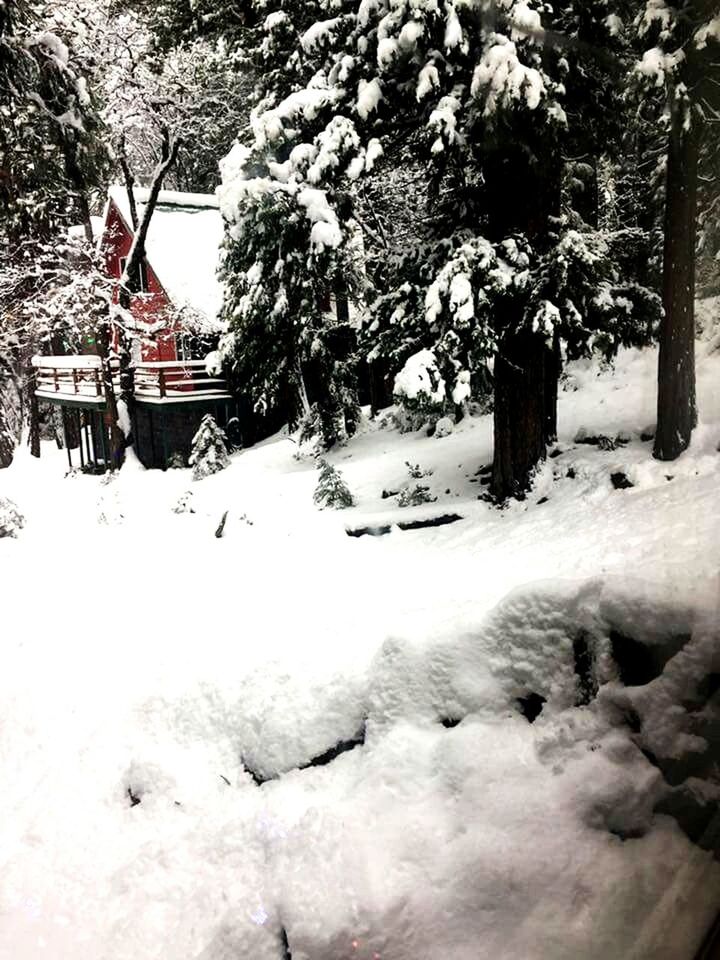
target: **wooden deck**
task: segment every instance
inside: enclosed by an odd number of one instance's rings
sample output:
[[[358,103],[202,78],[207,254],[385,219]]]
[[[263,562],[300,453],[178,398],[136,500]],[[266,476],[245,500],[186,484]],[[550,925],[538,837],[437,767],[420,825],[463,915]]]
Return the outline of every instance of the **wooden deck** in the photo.
[[[204,360],[188,361],[144,362],[134,364],[134,394],[138,403],[158,405],[204,402],[210,400],[230,400],[231,396],[223,379],[207,375]],[[37,356],[31,360],[36,372],[36,395],[39,399],[67,406],[103,410],[106,404],[101,358],[95,356]],[[119,362],[112,360],[114,390],[119,394]]]
[[[101,358],[96,356],[35,356],[31,362],[35,369],[36,383],[35,395],[40,399],[70,406],[103,409],[106,403]],[[119,390],[119,365],[116,360],[113,364],[113,379],[115,388]]]
[[[140,363],[135,366],[135,397],[140,402],[157,404],[184,403],[213,399],[220,400],[230,399],[225,381],[221,378],[208,376],[204,360],[195,361],[173,361]]]

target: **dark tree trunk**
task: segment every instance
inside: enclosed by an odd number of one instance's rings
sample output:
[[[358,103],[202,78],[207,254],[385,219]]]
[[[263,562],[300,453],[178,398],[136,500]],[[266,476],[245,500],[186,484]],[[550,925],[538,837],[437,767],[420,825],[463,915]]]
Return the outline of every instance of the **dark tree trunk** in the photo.
[[[683,112],[678,107],[673,113],[668,149],[664,230],[663,293],[664,318],[661,325],[658,373],[657,424],[653,456],[660,460],[673,460],[688,447],[697,420],[695,386],[694,328],[695,256],[697,221],[697,183],[699,144],[697,124],[692,124],[689,130],[683,130]]]
[[[61,417],[63,428],[63,438],[70,450],[78,449],[80,442],[80,437],[77,424],[77,420],[72,411],[62,406],[61,411]]]
[[[140,268],[145,256],[145,245],[150,224],[165,177],[177,159],[180,144],[179,140],[172,141],[166,131],[164,141],[161,161],[155,168],[147,202],[144,207],[142,219],[137,227],[131,248],[128,255],[124,275],[121,280],[119,291],[119,304],[123,310],[130,312],[132,295],[140,286]],[[131,357],[131,337],[121,330],[119,339],[120,381],[120,398],[125,404],[131,422],[133,422],[134,392],[134,373]]]
[[[372,416],[376,416],[379,411],[391,405],[393,401],[392,388],[388,381],[389,377],[388,363],[385,358],[379,358],[368,362],[369,392]]]
[[[559,376],[559,345],[549,350],[543,337],[530,331],[522,314],[525,305],[519,301],[505,307],[507,317],[501,317],[501,307],[496,312],[502,335],[494,369],[494,454],[491,493],[498,500],[521,496],[529,489],[534,469],[546,455],[546,445],[557,429],[557,384]],[[541,164],[533,160],[523,151],[513,150],[512,145],[506,143],[484,165],[489,238],[497,242],[516,233],[524,233],[538,253],[544,252],[549,242],[551,218],[558,215],[561,201],[562,171],[560,159],[553,165],[553,157]],[[513,190],[508,194],[507,183],[513,183]]]
[[[40,458],[41,454],[40,435],[40,424],[39,403],[35,392],[36,386],[36,382],[35,367],[30,367],[27,371],[25,382],[26,398],[28,413],[29,441],[30,455],[36,458]]]
[[[551,346],[546,345],[544,355],[545,359],[544,382],[543,386],[545,402],[545,439],[548,444],[556,440],[558,425],[557,419],[558,399],[558,387],[562,364],[560,340],[556,333]]]
[[[114,387],[110,359],[110,338],[108,325],[104,323],[99,323],[96,328],[95,336],[98,353],[102,361],[103,385],[106,404],[106,415],[109,426],[111,469],[120,469],[124,458],[126,440],[119,424],[117,400]]]
[[[524,330],[504,337],[495,360],[494,373],[495,395],[494,426],[494,452],[491,493],[498,500],[521,496],[530,488],[533,471],[546,454],[546,379],[547,347],[542,336]]]

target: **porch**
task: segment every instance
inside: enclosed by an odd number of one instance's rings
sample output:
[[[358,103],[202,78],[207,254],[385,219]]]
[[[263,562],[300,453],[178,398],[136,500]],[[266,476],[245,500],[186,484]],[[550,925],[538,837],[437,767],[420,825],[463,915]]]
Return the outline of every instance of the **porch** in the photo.
[[[194,434],[203,415],[210,412],[222,427],[235,413],[235,404],[223,378],[208,375],[204,360],[141,362],[133,364],[135,401],[132,426],[135,451],[145,467],[166,469],[169,464],[187,462]],[[110,439],[102,362],[99,356],[36,356],[31,361],[35,371],[35,395],[38,400],[60,406],[63,410],[63,423],[69,466],[73,469],[72,454],[68,440],[69,417],[80,440],[79,449],[80,465],[83,470],[104,470],[109,463]],[[110,362],[113,388],[117,397],[120,391],[120,368],[117,359]]]

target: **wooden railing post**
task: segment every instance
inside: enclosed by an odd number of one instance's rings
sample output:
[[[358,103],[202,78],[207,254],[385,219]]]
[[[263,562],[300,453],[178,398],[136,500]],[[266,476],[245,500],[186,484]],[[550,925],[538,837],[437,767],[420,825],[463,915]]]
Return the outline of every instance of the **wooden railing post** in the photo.
[[[55,392],[59,392],[58,371],[58,367],[52,367],[53,371],[54,383]]]
[[[166,396],[165,373],[164,369],[160,368],[158,372],[158,376],[160,396],[162,399]]]

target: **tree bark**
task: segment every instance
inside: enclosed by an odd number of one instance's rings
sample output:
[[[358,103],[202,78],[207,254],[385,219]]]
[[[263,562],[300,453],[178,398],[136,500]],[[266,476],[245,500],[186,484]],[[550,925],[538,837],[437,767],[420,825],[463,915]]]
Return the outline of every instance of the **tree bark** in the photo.
[[[150,224],[165,177],[177,159],[180,144],[180,140],[172,140],[166,135],[161,162],[155,168],[147,202],[144,207],[142,219],[137,227],[128,256],[124,273],[121,279],[118,298],[120,307],[130,313],[132,293],[139,289],[140,267],[145,257],[145,245]],[[134,393],[134,373],[132,365],[130,339],[126,333],[121,332],[119,338],[120,382],[120,398],[125,404],[130,421],[133,422]]]
[[[696,122],[687,130],[683,129],[684,111],[677,105],[673,110],[667,160],[666,191],[664,227],[663,290],[664,317],[661,325],[658,373],[657,424],[653,456],[661,461],[673,460],[689,446],[693,429],[697,424],[694,343],[695,254],[697,225],[697,186],[699,139]]]
[[[120,145],[118,163],[123,176],[124,181],[127,194],[132,227],[133,231],[137,231],[138,225],[137,206],[134,191],[134,179],[127,160],[124,137]]]
[[[63,428],[63,440],[67,443],[69,450],[74,450],[78,448],[80,444],[80,437],[77,425],[77,421],[70,410],[65,407],[61,407],[61,417]]]
[[[118,413],[118,408],[113,381],[110,351],[110,337],[108,323],[99,323],[96,328],[95,338],[98,351],[102,364],[104,394],[106,403],[106,414],[109,425],[111,469],[120,469],[124,458],[126,439],[120,427]]]
[[[558,387],[562,364],[560,341],[559,336],[554,334],[552,346],[545,346],[544,357],[544,381],[543,388],[545,404],[545,440],[547,444],[554,442],[557,438],[558,422],[557,418],[558,402]]]
[[[494,373],[495,395],[494,424],[494,453],[492,479],[490,492],[498,501],[513,497],[521,498],[530,487],[534,470],[546,455],[547,416],[546,393],[546,370],[548,349],[542,336],[526,330],[504,336],[495,359]]]
[[[543,337],[532,332],[522,317],[522,301],[505,305],[506,317],[501,316],[502,308],[495,309],[500,331],[504,330],[495,360],[494,377],[494,452],[491,494],[498,500],[522,496],[529,489],[534,469],[546,457],[546,443],[557,434],[557,386],[559,375],[559,343],[550,350]],[[533,163],[524,152],[515,150],[507,143],[484,166],[489,238],[498,242],[515,233],[524,233],[539,254],[548,246],[551,220],[560,211],[562,176],[560,161],[555,167],[549,162]],[[514,184],[510,195],[506,188],[508,181]]]
[[[38,400],[35,392],[36,388],[36,376],[34,367],[29,367],[26,372],[25,383],[27,406],[28,410],[29,444],[30,452],[31,456],[39,459],[41,455],[40,432],[40,421]]]

